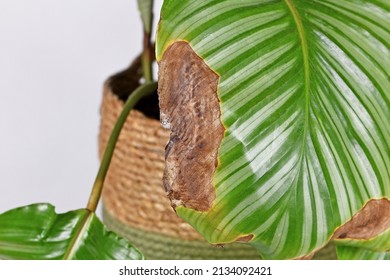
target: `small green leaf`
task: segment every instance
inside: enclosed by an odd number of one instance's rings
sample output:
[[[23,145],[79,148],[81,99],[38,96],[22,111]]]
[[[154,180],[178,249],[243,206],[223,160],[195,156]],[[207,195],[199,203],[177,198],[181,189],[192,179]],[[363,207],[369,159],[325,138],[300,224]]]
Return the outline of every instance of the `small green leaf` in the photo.
[[[35,204],[10,210],[0,215],[0,259],[7,259],[88,259],[132,259],[136,260],[143,259],[143,255],[126,240],[107,230],[95,214],[85,209],[81,209],[61,214],[56,214],[52,205],[48,204]]]
[[[356,247],[338,246],[337,249],[337,253],[338,259],[343,260],[390,260],[390,252],[378,252],[361,248]]]
[[[147,33],[151,33],[152,26],[153,12],[153,0],[138,0],[138,6],[141,16],[143,22],[144,28]]]

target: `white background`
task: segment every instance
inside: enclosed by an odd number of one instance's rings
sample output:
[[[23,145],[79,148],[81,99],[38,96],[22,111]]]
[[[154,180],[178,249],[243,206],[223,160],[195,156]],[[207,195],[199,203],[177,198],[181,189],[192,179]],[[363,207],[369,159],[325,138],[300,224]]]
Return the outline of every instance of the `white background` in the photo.
[[[0,213],[12,208],[38,202],[49,202],[56,206],[58,213],[85,207],[98,167],[97,142],[102,85],[107,77],[126,67],[129,63],[141,50],[142,42],[141,25],[135,0],[0,0]],[[162,0],[155,0],[155,18],[158,19]]]
[[[225,279],[240,280],[238,279],[253,280],[259,279],[266,280],[293,280],[297,279],[302,280],[325,279],[352,279],[356,280],[379,279],[388,275],[388,262],[384,261],[268,261],[232,260],[190,260],[118,261],[10,261],[0,262],[1,276],[5,276],[5,279],[53,280],[88,279],[102,280],[141,279],[149,280],[151,279],[206,280],[214,279],[216,280]],[[141,268],[146,269],[163,269],[173,271],[175,267],[180,274],[175,276],[167,275],[157,276],[154,272],[152,276],[146,276],[144,272],[143,276],[124,275],[120,276],[119,270],[125,267],[129,269],[141,271]],[[221,270],[226,273],[226,267],[230,268],[255,267],[270,267],[271,275],[234,275],[234,273],[227,275],[218,275]],[[201,269],[203,273],[191,276],[185,275],[185,270],[189,272]],[[217,275],[213,275],[216,270]]]

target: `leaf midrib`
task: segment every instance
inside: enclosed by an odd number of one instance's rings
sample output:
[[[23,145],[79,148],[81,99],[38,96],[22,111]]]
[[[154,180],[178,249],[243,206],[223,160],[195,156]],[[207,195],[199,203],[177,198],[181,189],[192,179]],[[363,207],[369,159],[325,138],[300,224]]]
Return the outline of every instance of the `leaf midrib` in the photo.
[[[93,218],[93,213],[87,210],[85,211],[87,211],[84,216],[81,220],[80,224],[76,226],[79,227],[75,235],[71,240],[67,249],[66,253],[65,253],[63,258],[64,260],[68,260],[73,259],[73,258],[76,253],[80,243],[82,240],[84,236],[84,234],[88,228]]]
[[[285,4],[286,3],[290,11],[293,16],[299,35],[301,41],[303,57],[304,73],[304,91],[305,99],[304,134],[302,141],[303,141],[302,146],[302,153],[304,153],[306,144],[306,137],[308,133],[309,123],[310,101],[310,87],[309,58],[308,45],[306,36],[302,21],[298,12],[295,6],[291,0],[285,0]]]

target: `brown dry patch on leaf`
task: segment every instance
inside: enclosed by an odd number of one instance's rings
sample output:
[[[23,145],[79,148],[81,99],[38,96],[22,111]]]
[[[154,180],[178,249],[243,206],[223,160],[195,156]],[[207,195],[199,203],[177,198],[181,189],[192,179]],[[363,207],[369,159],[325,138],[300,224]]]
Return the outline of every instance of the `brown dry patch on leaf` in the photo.
[[[254,235],[252,234],[250,234],[245,236],[239,237],[237,240],[236,238],[236,242],[250,242],[254,237]]]
[[[221,114],[219,100],[217,94],[217,88],[219,76],[209,68],[202,58],[197,55],[187,42],[174,42],[165,52],[159,64],[159,89],[160,115],[163,126],[171,131],[170,140],[166,147],[166,167],[164,173],[163,182],[173,207],[180,205],[200,211],[206,211],[210,209],[215,198],[215,191],[212,180],[218,161],[218,150],[224,134],[224,128],[220,120]]]
[[[336,230],[332,239],[343,239],[347,238],[352,239],[369,239],[374,237],[382,233],[387,230],[390,226],[390,201],[387,199],[373,199],[368,202],[358,213],[354,215],[352,219],[342,226]]]

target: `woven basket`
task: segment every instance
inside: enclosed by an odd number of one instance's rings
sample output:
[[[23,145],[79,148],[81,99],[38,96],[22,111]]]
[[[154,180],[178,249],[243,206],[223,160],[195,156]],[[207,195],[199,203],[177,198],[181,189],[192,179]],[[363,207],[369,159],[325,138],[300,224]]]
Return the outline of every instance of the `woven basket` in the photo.
[[[223,247],[216,247],[209,244],[188,224],[179,218],[171,207],[162,184],[162,176],[164,168],[164,149],[169,137],[168,131],[164,130],[158,120],[152,119],[134,109],[130,114],[121,132],[107,176],[103,193],[103,215],[106,225],[112,230],[126,238],[143,252],[148,259],[259,259],[258,253],[247,244],[230,244]],[[123,107],[123,102],[114,95],[106,83],[104,90],[101,111],[101,124],[99,138],[99,153],[101,157],[115,123]]]

